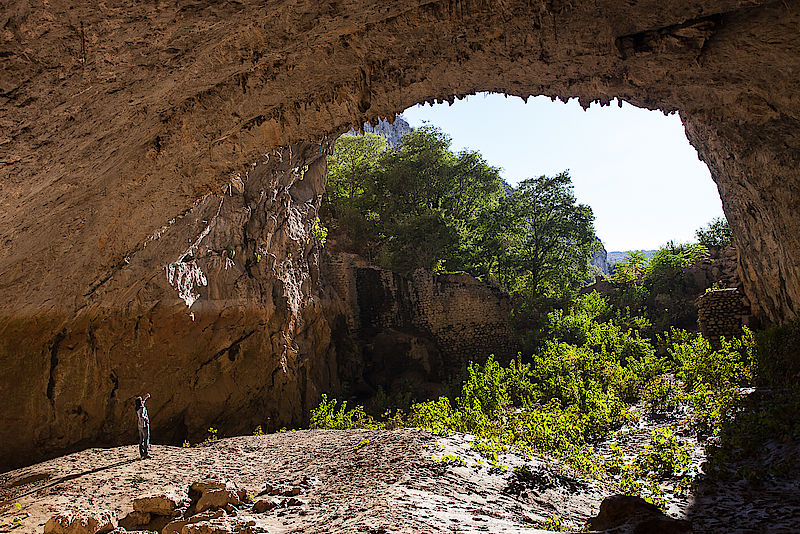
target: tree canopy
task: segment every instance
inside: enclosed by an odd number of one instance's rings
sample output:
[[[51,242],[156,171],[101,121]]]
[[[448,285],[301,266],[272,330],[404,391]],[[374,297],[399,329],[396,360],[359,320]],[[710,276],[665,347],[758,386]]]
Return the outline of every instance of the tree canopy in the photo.
[[[722,217],[716,217],[705,226],[696,231],[696,236],[700,244],[710,249],[718,249],[732,244],[732,232],[726,219]]]
[[[378,135],[344,136],[337,141],[333,155],[329,158],[328,183],[323,207],[340,238],[348,242],[353,251],[366,256],[386,268],[405,273],[421,268],[437,271],[465,271],[477,277],[495,281],[510,291],[541,295],[576,285],[586,275],[589,256],[595,241],[592,210],[576,201],[568,173],[527,179],[514,188],[504,183],[497,168],[488,164],[478,152],[466,150],[455,153],[451,150],[451,139],[439,129],[427,126],[406,134],[399,149],[392,151]]]
[[[569,174],[564,172],[552,177],[544,176],[524,180],[502,199],[493,217],[490,240],[494,242],[494,253],[497,258],[497,271],[502,285],[512,290],[538,296],[559,291],[565,287],[576,285],[588,275],[588,259],[596,243],[593,221],[594,217],[590,207],[577,203]]]

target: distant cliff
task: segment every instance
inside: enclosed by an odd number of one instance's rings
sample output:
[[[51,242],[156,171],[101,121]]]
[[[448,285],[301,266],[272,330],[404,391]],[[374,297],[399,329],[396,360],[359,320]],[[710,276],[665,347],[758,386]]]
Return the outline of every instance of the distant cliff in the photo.
[[[590,261],[590,265],[596,267],[598,271],[604,275],[610,275],[610,266],[608,262],[608,254],[604,246],[600,240],[598,240],[599,247],[593,252]]]
[[[399,114],[392,123],[381,119],[374,127],[366,122],[363,126],[363,133],[371,133],[383,136],[387,140],[387,144],[395,150],[402,144],[402,136],[412,130],[411,126]],[[362,133],[352,129],[348,134],[355,135],[361,135]]]

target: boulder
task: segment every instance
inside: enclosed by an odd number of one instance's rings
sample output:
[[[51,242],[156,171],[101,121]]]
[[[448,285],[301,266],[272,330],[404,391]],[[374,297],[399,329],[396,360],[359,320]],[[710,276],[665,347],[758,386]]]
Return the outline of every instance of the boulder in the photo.
[[[692,532],[691,524],[688,521],[680,520],[666,516],[654,517],[644,520],[636,525],[633,534],[686,534]]]
[[[108,511],[96,512],[76,512],[63,512],[53,516],[46,523],[44,529],[44,534],[105,534],[113,531],[116,527],[116,521],[112,513]]]
[[[235,485],[229,481],[224,479],[204,479],[204,480],[195,482],[190,485],[189,492],[190,496],[196,495],[201,495],[205,492],[210,490],[231,489],[235,489]]]
[[[601,503],[598,515],[589,520],[589,524],[592,530],[606,530],[618,527],[622,525],[635,525],[633,532],[637,534],[679,534],[691,532],[691,527],[688,521],[678,520],[665,515],[659,508],[639,497],[624,495],[614,495],[606,498]]]
[[[253,506],[253,511],[257,513],[263,513],[272,509],[276,508],[279,504],[277,500],[270,498],[258,500]]]
[[[282,495],[288,497],[293,497],[299,495],[301,492],[301,488],[295,486],[287,489],[282,492]]]
[[[240,507],[242,503],[237,491],[225,489],[212,489],[204,492],[198,501],[196,507],[197,512],[202,512],[208,510],[214,510],[224,508],[229,505]]]
[[[151,514],[134,510],[123,518],[119,520],[119,526],[124,529],[131,530],[147,525],[151,522],[152,518]]]
[[[221,510],[217,510],[197,514],[187,519],[178,519],[174,520],[163,527],[160,534],[181,534],[185,526],[195,523],[217,519],[222,517],[226,514]]]
[[[180,502],[180,498],[174,495],[163,494],[148,496],[134,499],[133,504],[134,511],[144,514],[148,514],[171,517],[177,515]]]
[[[246,521],[242,521],[227,517],[221,517],[215,519],[188,524],[182,528],[181,534],[256,534],[267,533],[266,529],[256,526],[256,522],[252,520]]]

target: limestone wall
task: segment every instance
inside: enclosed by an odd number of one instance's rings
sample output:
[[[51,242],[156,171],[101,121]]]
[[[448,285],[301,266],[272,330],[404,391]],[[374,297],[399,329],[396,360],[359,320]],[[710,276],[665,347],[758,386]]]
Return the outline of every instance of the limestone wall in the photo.
[[[424,270],[417,270],[410,279],[393,272],[368,265],[358,256],[342,253],[328,263],[327,277],[337,293],[347,304],[345,313],[347,325],[351,335],[364,341],[385,329],[415,330],[430,337],[441,355],[445,368],[452,368],[470,360],[483,360],[492,353],[502,360],[512,357],[518,351],[508,321],[511,305],[509,299],[498,289],[487,285],[467,274],[454,274],[436,275]]]
[[[412,277],[412,287],[414,311],[413,324],[433,334],[440,350],[448,361],[463,363],[470,360],[482,360],[491,353],[501,359],[511,358],[518,351],[508,322],[511,309],[510,300],[499,289],[486,285],[467,274],[448,274],[435,276],[425,270],[417,270]]]

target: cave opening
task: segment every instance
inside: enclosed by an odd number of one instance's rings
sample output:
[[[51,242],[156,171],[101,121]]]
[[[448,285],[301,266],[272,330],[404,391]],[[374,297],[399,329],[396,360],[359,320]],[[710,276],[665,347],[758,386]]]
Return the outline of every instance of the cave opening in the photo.
[[[501,175],[512,187],[528,177],[569,171],[578,201],[590,206],[594,212],[596,232],[608,251],[654,250],[668,242],[687,242],[695,240],[695,231],[713,219],[724,216],[719,193],[707,167],[689,142],[679,116],[641,108],[613,98],[606,107],[595,101],[584,109],[575,98],[566,102],[541,96],[526,99],[495,93],[479,93],[451,103],[412,106],[399,115],[413,127],[430,125],[441,128],[453,141],[452,150],[477,150],[493,165],[501,168]]]
[[[498,93],[478,93],[465,98],[408,108],[392,122],[364,123],[363,134],[378,134],[386,140],[373,146],[365,140],[361,148],[350,146],[346,151],[387,149],[386,154],[400,152],[406,134],[418,128],[433,128],[433,141],[444,143],[455,158],[473,152],[486,159],[487,166],[499,169],[507,195],[526,178],[570,171],[577,202],[595,209],[595,224],[603,259],[592,258],[593,269],[576,283],[591,286],[594,281],[611,279],[613,264],[624,261],[628,252],[642,251],[648,258],[661,249],[696,242],[696,231],[716,217],[723,217],[720,196],[707,168],[688,141],[680,116],[644,109],[613,98],[602,105],[535,97],[529,100]],[[376,347],[407,363],[405,369],[413,369],[420,360],[444,373],[470,361],[483,361],[491,351],[508,360],[517,350],[530,351],[532,345],[496,342],[501,337],[513,338],[501,317],[518,304],[521,290],[484,265],[435,257],[438,252],[413,245],[439,239],[442,226],[415,226],[410,234],[394,233],[382,219],[397,216],[382,205],[394,194],[406,202],[416,202],[413,196],[403,197],[403,187],[416,188],[408,168],[400,171],[402,184],[387,188],[382,183],[371,193],[369,180],[396,179],[355,161],[335,150],[329,165],[329,181],[320,212],[324,224],[333,224],[323,256],[354,253],[359,258],[335,258],[337,282],[350,277],[349,287],[336,289],[349,298],[356,311],[348,320],[353,337],[363,337],[377,366],[353,398],[367,400],[378,388],[402,390],[408,382],[440,381],[448,377],[419,373],[407,376],[386,366]],[[657,298],[661,311],[676,304],[684,308],[657,326],[697,329],[697,310],[689,303],[710,287],[737,286],[735,249],[728,249],[724,269],[717,266],[694,273],[696,281],[684,283],[681,296],[671,300],[663,295]],[[479,296],[452,289],[463,273],[513,296],[517,303],[502,302],[489,311],[482,303],[496,301],[488,290]],[[429,311],[427,285],[434,285],[440,312]],[[366,215],[355,224],[352,217],[359,214],[339,209],[339,200],[357,207]],[[415,242],[397,252],[379,242],[400,242],[404,239]],[[362,182],[341,176],[356,172],[377,174]],[[474,308],[480,317],[462,317],[457,310]],[[414,272],[418,268],[440,277],[428,280]],[[386,351],[386,339],[393,339],[400,350]],[[415,263],[408,258],[430,254],[432,259]],[[566,310],[565,300],[552,299],[542,309],[555,303]],[[426,149],[416,137],[411,152]],[[429,217],[430,211],[413,212],[412,217]],[[352,234],[364,234],[358,239],[373,243],[355,243]],[[389,157],[392,166],[407,156]],[[427,391],[437,391],[435,385],[426,382]],[[372,225],[381,229],[372,233],[364,228]],[[345,139],[358,139],[353,129]],[[363,382],[365,374],[347,382]],[[361,281],[371,279],[370,290]],[[606,248],[615,255],[606,259]],[[433,171],[430,180],[440,180]],[[513,325],[514,331],[527,326]],[[432,168],[442,162],[430,161]],[[421,167],[412,172],[428,172]]]
[[[670,2],[655,8],[648,3],[539,2],[468,2],[347,4],[324,3],[234,3],[184,6],[144,5],[110,11],[86,4],[67,17],[65,6],[18,5],[10,11],[2,51],[8,82],[1,88],[3,132],[0,174],[3,185],[0,270],[3,292],[0,350],[8,377],[9,419],[0,432],[0,464],[15,466],[67,450],[72,445],[129,437],[129,401],[143,383],[153,384],[160,421],[184,421],[177,432],[202,433],[213,420],[229,421],[225,433],[248,432],[268,414],[276,427],[296,424],[335,378],[308,250],[294,239],[313,210],[302,211],[322,188],[317,165],[301,180],[294,171],[320,155],[320,140],[353,124],[391,114],[414,102],[490,90],[523,96],[541,94],[608,102],[611,94],[650,109],[681,110],[689,137],[712,169],[741,249],[740,268],[755,305],[771,322],[796,318],[800,292],[798,208],[798,10],[793,2]],[[163,270],[178,257],[212,275],[190,312]],[[274,157],[247,190],[224,182],[267,154]],[[195,255],[182,255],[213,220],[219,220]],[[80,20],[81,57],[65,43],[77,43],[72,17]],[[242,339],[236,358],[225,349]],[[425,346],[407,343],[420,356]],[[279,194],[262,200],[261,189]],[[144,371],[130,362],[148,362]]]

